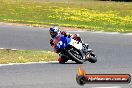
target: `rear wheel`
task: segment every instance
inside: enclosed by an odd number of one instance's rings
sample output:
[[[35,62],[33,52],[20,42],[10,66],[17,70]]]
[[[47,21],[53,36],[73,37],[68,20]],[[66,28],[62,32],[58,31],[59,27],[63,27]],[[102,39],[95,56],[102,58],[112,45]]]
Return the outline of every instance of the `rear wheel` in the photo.
[[[83,64],[84,61],[80,51],[73,47],[70,47],[70,49],[68,49],[68,54],[69,54],[71,58],[73,58],[74,61],[79,64]]]

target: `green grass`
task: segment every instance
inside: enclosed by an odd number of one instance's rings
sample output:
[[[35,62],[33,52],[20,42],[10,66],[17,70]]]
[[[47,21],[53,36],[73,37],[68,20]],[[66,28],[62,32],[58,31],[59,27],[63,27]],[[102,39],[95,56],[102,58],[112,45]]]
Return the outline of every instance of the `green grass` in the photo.
[[[45,25],[54,25],[70,27],[81,28],[93,31],[103,31],[122,32],[132,32],[132,2],[111,2],[88,0],[0,0],[0,21],[3,22],[8,22],[21,23],[30,24],[34,26]]]
[[[58,57],[57,54],[54,53],[50,51],[40,51],[26,50],[14,50],[16,51],[8,50],[0,50],[0,64],[16,63],[21,63],[34,62],[49,61],[56,61]]]

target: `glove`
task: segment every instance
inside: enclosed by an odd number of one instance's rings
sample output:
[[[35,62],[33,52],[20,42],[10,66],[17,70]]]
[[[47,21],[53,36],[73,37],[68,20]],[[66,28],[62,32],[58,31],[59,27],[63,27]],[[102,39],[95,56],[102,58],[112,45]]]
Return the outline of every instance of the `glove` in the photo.
[[[72,37],[75,41],[77,39],[77,35],[75,34],[74,33]]]

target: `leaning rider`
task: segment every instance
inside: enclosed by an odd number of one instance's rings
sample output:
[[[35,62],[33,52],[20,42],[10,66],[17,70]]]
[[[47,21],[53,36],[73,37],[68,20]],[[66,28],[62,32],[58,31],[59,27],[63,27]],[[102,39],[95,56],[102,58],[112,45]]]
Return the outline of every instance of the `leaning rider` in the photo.
[[[49,31],[50,33],[51,38],[50,41],[51,46],[55,49],[55,48],[56,45],[54,41],[61,35],[65,35],[63,36],[68,37],[70,38],[70,37],[74,39],[79,42],[82,42],[83,43],[79,35],[80,34],[71,34],[64,31],[60,31],[59,28],[60,27],[55,26],[53,27],[51,27]],[[58,61],[60,62],[61,60],[59,57]],[[56,52],[57,54],[57,51],[55,50]]]

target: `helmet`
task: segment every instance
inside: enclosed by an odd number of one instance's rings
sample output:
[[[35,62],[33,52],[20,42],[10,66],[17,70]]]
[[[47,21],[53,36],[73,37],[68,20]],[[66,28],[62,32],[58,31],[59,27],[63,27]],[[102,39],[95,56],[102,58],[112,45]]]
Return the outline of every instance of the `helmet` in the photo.
[[[55,27],[51,27],[49,31],[51,36],[53,39],[57,37],[60,33],[60,31],[58,27],[54,26]]]

